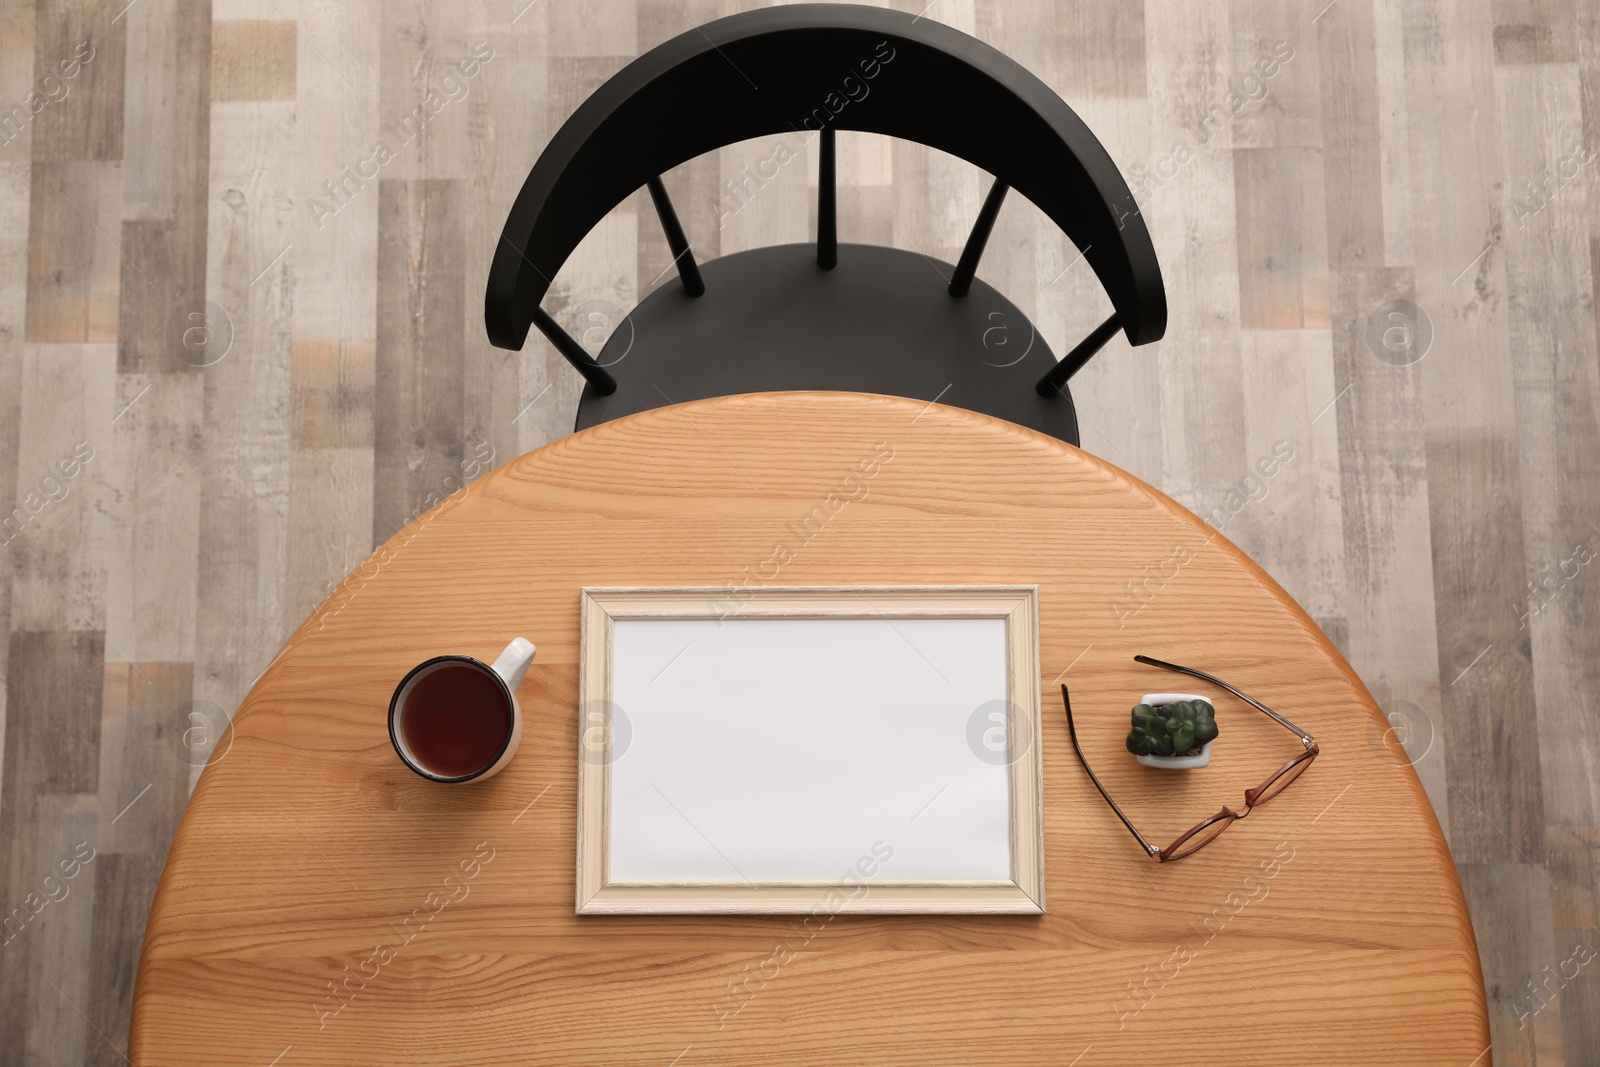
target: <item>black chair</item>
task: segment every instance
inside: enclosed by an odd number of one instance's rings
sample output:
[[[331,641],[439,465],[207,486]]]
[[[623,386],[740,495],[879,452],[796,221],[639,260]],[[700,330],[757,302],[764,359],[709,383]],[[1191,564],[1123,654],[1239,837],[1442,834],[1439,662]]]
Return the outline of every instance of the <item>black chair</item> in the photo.
[[[539,157],[509,214],[488,280],[485,313],[489,338],[499,348],[520,349],[534,324],[587,380],[575,422],[578,429],[665,404],[744,392],[803,389],[852,390],[935,400],[986,412],[1077,444],[1080,436],[1066,381],[1120,329],[1133,346],[1159,340],[1166,325],[1166,299],[1153,245],[1130,191],[1106,151],[1075,113],[1039,79],[990,46],[938,22],[889,9],[817,3],[755,10],[711,22],[656,47],[618,72],[576,110]],[[951,153],[997,176],[956,266],[910,251],[836,241],[835,132],[842,129],[898,136]],[[759,248],[697,264],[658,175],[693,157],[753,137],[809,131],[821,137],[817,243]],[[1044,211],[1078,247],[1111,298],[1112,315],[1059,363],[1019,309],[974,275],[1004,195],[1013,187]],[[595,359],[539,306],[559,268],[597,221],[641,186],[649,187],[681,279],[643,299]]]

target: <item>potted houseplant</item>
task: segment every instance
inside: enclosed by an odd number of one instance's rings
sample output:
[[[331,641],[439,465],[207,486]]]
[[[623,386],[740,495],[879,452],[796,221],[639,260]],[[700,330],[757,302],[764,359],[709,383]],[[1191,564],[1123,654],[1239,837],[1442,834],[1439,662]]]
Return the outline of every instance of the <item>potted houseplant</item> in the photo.
[[[1204,697],[1183,693],[1154,693],[1144,695],[1141,702],[1132,709],[1132,727],[1126,741],[1127,749],[1136,755],[1141,765],[1169,769],[1194,769],[1209,765],[1210,743],[1219,735],[1212,704]]]

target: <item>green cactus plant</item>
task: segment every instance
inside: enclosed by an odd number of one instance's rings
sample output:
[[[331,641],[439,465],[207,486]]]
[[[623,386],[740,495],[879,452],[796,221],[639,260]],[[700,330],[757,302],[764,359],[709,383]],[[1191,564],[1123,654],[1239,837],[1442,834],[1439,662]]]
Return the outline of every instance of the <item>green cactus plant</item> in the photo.
[[[1132,727],[1126,739],[1126,748],[1135,755],[1178,756],[1197,754],[1200,747],[1219,736],[1213,707],[1209,702],[1196,699],[1160,705],[1140,704],[1132,708]]]

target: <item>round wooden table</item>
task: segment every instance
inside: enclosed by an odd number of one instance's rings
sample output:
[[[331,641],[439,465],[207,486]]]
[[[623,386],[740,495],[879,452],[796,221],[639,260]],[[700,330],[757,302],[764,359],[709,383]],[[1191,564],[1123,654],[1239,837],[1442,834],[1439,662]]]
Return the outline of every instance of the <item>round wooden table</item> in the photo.
[[[255,684],[202,776],[176,838],[151,912],[133,1010],[131,1057],[134,1065],[582,1064],[950,1064],[1487,1064],[1488,1026],[1478,955],[1451,859],[1428,801],[1364,685],[1306,614],[1255,564],[1185,509],[1121,470],[1056,440],[968,411],[877,395],[795,393],[736,396],[650,411],[561,439],[496,470],[412,523],[345,580]],[[790,917],[576,916],[574,912],[579,592],[583,586],[723,586],[766,585],[1038,584],[1048,913],[1042,916],[840,916],[809,934]],[[1299,748],[1292,736],[1236,702],[1218,701],[1223,736],[1209,769],[1181,774],[1143,770],[1122,748],[1129,707],[1142,692],[1173,688],[1174,676],[1131,662],[1141,652],[1210,670],[1281,711],[1319,738],[1322,755],[1296,784],[1195,856],[1172,864],[1151,863],[1094,789],[1069,746],[1058,682],[1069,682],[1087,756],[1133,820],[1160,843],[1241,794]],[[498,777],[465,787],[430,784],[401,766],[385,732],[388,696],[408,667],[439,652],[492,656],[518,633],[538,643],[538,659],[518,693],[527,720],[520,753]],[[788,526],[823,503],[830,518],[777,572],[765,565]],[[883,459],[864,496],[843,481],[873,454]]]

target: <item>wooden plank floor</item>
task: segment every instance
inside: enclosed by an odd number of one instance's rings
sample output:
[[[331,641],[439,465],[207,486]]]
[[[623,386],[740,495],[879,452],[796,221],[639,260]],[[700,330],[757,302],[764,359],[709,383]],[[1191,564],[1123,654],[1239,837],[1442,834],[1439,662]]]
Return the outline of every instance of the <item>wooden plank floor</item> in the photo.
[[[503,216],[539,150],[574,107],[632,56],[696,24],[750,5],[734,0],[246,0],[78,2],[0,2],[0,610],[8,620],[0,698],[0,1064],[121,1064],[142,923],[186,795],[222,725],[285,636],[370,548],[463,482],[570,430],[581,380],[536,335],[522,354],[492,350],[481,332],[481,290]],[[1600,676],[1600,6],[1573,0],[931,0],[924,13],[996,44],[1061,92],[1109,147],[1143,205],[1165,272],[1172,318],[1166,341],[1136,351],[1117,340],[1074,381],[1086,447],[1166,490],[1260,560],[1342,646],[1401,732],[1453,845],[1483,954],[1497,1064],[1600,1064]],[[840,136],[840,235],[955,259],[987,184],[975,168],[920,147],[850,134]],[[808,237],[813,227],[815,144],[772,136],[689,162],[665,177],[698,257]],[[1016,196],[1005,205],[981,270],[1064,352],[1109,306],[1074,248]],[[648,200],[636,195],[597,227],[559,276],[545,306],[592,345],[671,270]]]

